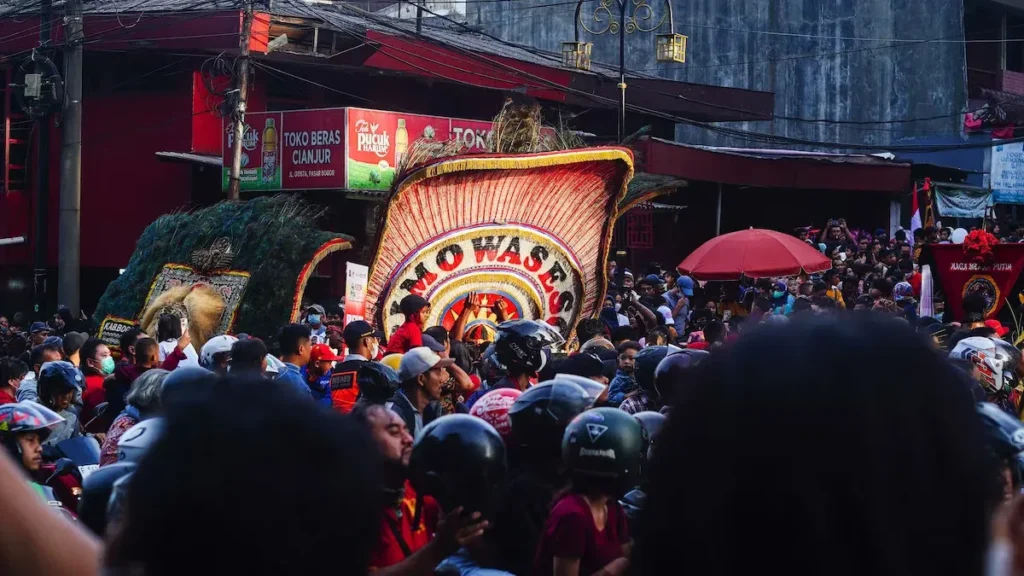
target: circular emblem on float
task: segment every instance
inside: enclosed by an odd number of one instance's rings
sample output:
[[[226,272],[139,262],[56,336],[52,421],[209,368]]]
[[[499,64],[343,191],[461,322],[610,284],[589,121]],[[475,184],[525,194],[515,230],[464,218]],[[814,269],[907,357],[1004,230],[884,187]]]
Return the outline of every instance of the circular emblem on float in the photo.
[[[422,296],[432,303],[427,325],[442,325],[451,330],[460,315],[468,313],[463,334],[473,341],[491,341],[499,319],[527,318],[543,320],[556,327],[567,337],[580,312],[583,287],[581,268],[577,259],[562,243],[542,231],[519,225],[486,225],[455,231],[429,242],[398,265],[383,292],[382,307],[383,324],[389,335],[405,321],[398,303],[411,293]],[[467,297],[474,294],[472,309],[466,311]]]
[[[991,315],[1001,298],[1001,294],[997,284],[990,275],[979,274],[973,276],[965,283],[962,295],[963,298],[973,294],[981,295],[986,301],[985,316]]]

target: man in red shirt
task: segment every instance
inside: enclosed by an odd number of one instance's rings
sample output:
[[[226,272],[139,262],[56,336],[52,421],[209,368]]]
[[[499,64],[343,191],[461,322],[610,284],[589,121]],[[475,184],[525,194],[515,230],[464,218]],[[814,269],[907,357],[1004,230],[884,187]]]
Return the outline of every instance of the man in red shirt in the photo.
[[[383,576],[432,576],[437,565],[460,548],[482,534],[486,524],[479,521],[479,514],[463,517],[461,507],[442,519],[439,505],[432,497],[424,496],[419,504],[422,510],[417,510],[417,495],[407,479],[407,470],[412,452],[413,440],[404,421],[395,413],[380,404],[358,405],[352,414],[368,428],[379,449],[382,463],[383,489],[391,503],[383,510],[378,532],[378,542],[371,551],[370,571]]]
[[[410,295],[403,298],[400,303],[400,309],[405,317],[405,322],[392,335],[387,344],[387,352],[404,354],[413,348],[423,346],[422,337],[422,330],[426,323],[426,318],[430,308],[429,304],[423,297],[416,295]]]

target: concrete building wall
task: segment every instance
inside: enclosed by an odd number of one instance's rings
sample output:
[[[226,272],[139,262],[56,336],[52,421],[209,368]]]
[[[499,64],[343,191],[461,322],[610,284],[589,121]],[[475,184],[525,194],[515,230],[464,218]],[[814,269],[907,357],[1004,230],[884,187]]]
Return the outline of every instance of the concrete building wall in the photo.
[[[775,121],[729,126],[815,141],[890,144],[907,138],[956,133],[967,102],[962,0],[757,0],[672,0],[676,31],[689,37],[686,64],[658,64],[655,60],[653,33],[627,35],[627,69],[688,82],[770,91],[776,93]],[[546,50],[559,51],[561,42],[572,39],[575,4],[556,0],[467,1],[467,22],[501,38]],[[756,146],[752,142],[681,124],[677,130],[677,140],[698,144]],[[612,35],[594,36],[583,31],[581,40],[594,42],[594,60],[618,64],[618,38]],[[949,116],[926,122],[862,125],[836,123]],[[592,29],[597,0],[584,2],[582,15]],[[664,11],[664,3],[651,5],[657,20]],[[658,32],[669,30],[666,23]]]

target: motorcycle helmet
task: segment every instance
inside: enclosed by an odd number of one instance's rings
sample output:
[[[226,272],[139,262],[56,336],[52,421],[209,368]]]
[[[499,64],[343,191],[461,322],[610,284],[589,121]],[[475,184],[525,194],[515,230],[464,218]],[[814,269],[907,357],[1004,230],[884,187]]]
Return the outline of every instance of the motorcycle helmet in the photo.
[[[53,395],[59,393],[66,393],[71,390],[81,391],[84,385],[84,378],[78,368],[66,361],[55,361],[44,363],[41,368],[38,379],[37,390],[40,402],[45,401],[49,402]]]
[[[1012,344],[999,338],[992,338],[997,350],[997,357],[1003,360],[1003,368],[1004,386],[1009,390],[1015,388],[1019,382],[1017,371],[1021,363],[1022,355],[1020,350]]]
[[[395,371],[397,373],[399,369],[401,361],[404,355],[400,353],[393,353],[385,356],[381,359],[381,363]]]
[[[195,366],[183,366],[175,369],[168,374],[161,389],[161,405],[165,411],[176,403],[200,400],[212,390],[213,385],[221,376],[207,369]]]
[[[634,377],[639,387],[654,399],[658,399],[658,393],[655,384],[655,371],[660,362],[669,355],[671,351],[669,346],[659,346],[647,346],[636,354],[634,362]]]
[[[118,444],[118,461],[138,463],[149,448],[154,443],[162,436],[165,425],[164,418],[151,418],[140,422],[127,429],[120,438]]]
[[[1007,459],[1015,457],[1024,450],[1024,423],[1006,413],[995,404],[986,402],[977,403],[977,412],[982,421],[985,441],[991,450],[1000,458]]]
[[[980,383],[989,394],[1008,393],[1009,389],[1006,385],[1004,374],[1004,363],[1008,358],[1008,354],[996,346],[994,339],[983,337],[969,337],[960,340],[950,353],[950,358],[968,360],[976,366]]]
[[[1014,487],[1019,488],[1024,478],[1024,430],[1024,423],[1003,411],[1000,407],[993,403],[981,402],[976,407],[983,426],[983,436],[986,444],[993,455],[1010,468]]]
[[[200,349],[199,358],[199,365],[212,371],[218,363],[218,356],[225,355],[230,355],[232,347],[239,339],[234,336],[223,334],[209,339]]]
[[[605,407],[588,410],[575,417],[566,428],[562,443],[562,458],[575,483],[580,479],[601,480],[606,487],[616,486],[624,492],[637,484],[643,453],[643,431],[639,422],[632,416],[618,409]]]
[[[608,391],[608,386],[589,378],[571,374],[557,374],[549,381],[565,381],[572,382],[578,385],[586,391],[591,400],[591,407]]]
[[[666,403],[673,402],[678,399],[678,387],[685,382],[685,373],[710,358],[710,353],[704,350],[690,349],[683,349],[676,353],[671,353],[665,356],[656,366],[654,376],[654,383],[655,393]]]
[[[495,343],[495,349],[497,360],[508,369],[531,373],[539,372],[546,364],[552,352],[556,352],[564,343],[564,339],[557,329],[543,322],[532,320],[511,320],[498,325]]]
[[[357,384],[361,396],[371,402],[378,403],[383,403],[392,397],[401,385],[397,371],[382,363],[374,362],[366,362],[359,366],[357,374]]]
[[[108,525],[113,523],[119,519],[124,513],[125,504],[128,499],[128,491],[135,471],[134,469],[129,471],[113,482],[109,499],[106,509],[106,521]]]
[[[660,434],[667,422],[667,418],[663,413],[652,411],[642,411],[633,415],[640,425],[643,431],[643,435],[644,447],[643,452],[649,460],[652,451]]]
[[[639,489],[635,489],[627,493],[618,501],[623,510],[631,526],[637,519],[644,508],[646,503],[646,493]]]
[[[104,536],[107,523],[107,511],[114,484],[119,479],[135,470],[137,464],[130,462],[117,462],[99,468],[87,477],[82,484],[82,493],[78,507],[78,515],[80,520],[95,534],[100,537]]]
[[[507,368],[498,361],[495,349],[495,343],[490,343],[481,355],[480,366],[480,375],[483,381],[493,383],[501,379],[507,373]]]
[[[594,398],[581,386],[570,379],[560,378],[530,387],[516,399],[509,411],[511,426],[510,443],[518,447],[527,448],[535,454],[547,455],[553,453],[557,454],[566,425],[576,416],[593,405]]]
[[[511,431],[511,423],[509,412],[514,403],[523,393],[516,388],[498,388],[485,393],[475,402],[470,410],[470,415],[480,418],[495,428],[503,440],[507,440]]]
[[[18,433],[37,432],[41,443],[46,441],[55,426],[64,421],[63,417],[41,404],[28,401],[0,405],[0,440],[16,462],[22,463],[21,448],[15,438]]]
[[[433,496],[445,511],[450,512],[461,505],[466,513],[479,512],[485,516],[494,510],[494,500],[506,480],[507,464],[505,447],[499,434],[492,426],[481,419],[465,414],[454,414],[441,417],[426,426],[414,445],[410,462],[410,474],[413,486],[419,496]]]

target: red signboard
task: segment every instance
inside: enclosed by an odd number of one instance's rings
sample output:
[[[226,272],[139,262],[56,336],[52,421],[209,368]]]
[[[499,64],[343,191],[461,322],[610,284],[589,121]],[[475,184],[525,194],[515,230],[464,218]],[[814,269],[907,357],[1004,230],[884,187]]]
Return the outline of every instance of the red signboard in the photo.
[[[488,152],[492,122],[353,108],[325,109],[246,114],[242,158],[242,190],[351,189],[388,190],[391,186],[398,168],[416,141],[459,141],[459,153]],[[223,187],[228,187],[233,136],[226,124],[223,145]]]
[[[345,180],[345,109],[326,109],[322,110],[296,111],[283,113],[282,162],[282,189],[329,189],[343,188]]]
[[[243,136],[241,190],[320,189],[339,189],[345,187],[345,141],[345,109],[326,109],[271,113],[251,113],[246,115]],[[233,134],[226,128],[223,152],[223,186],[228,186],[232,151]]]

